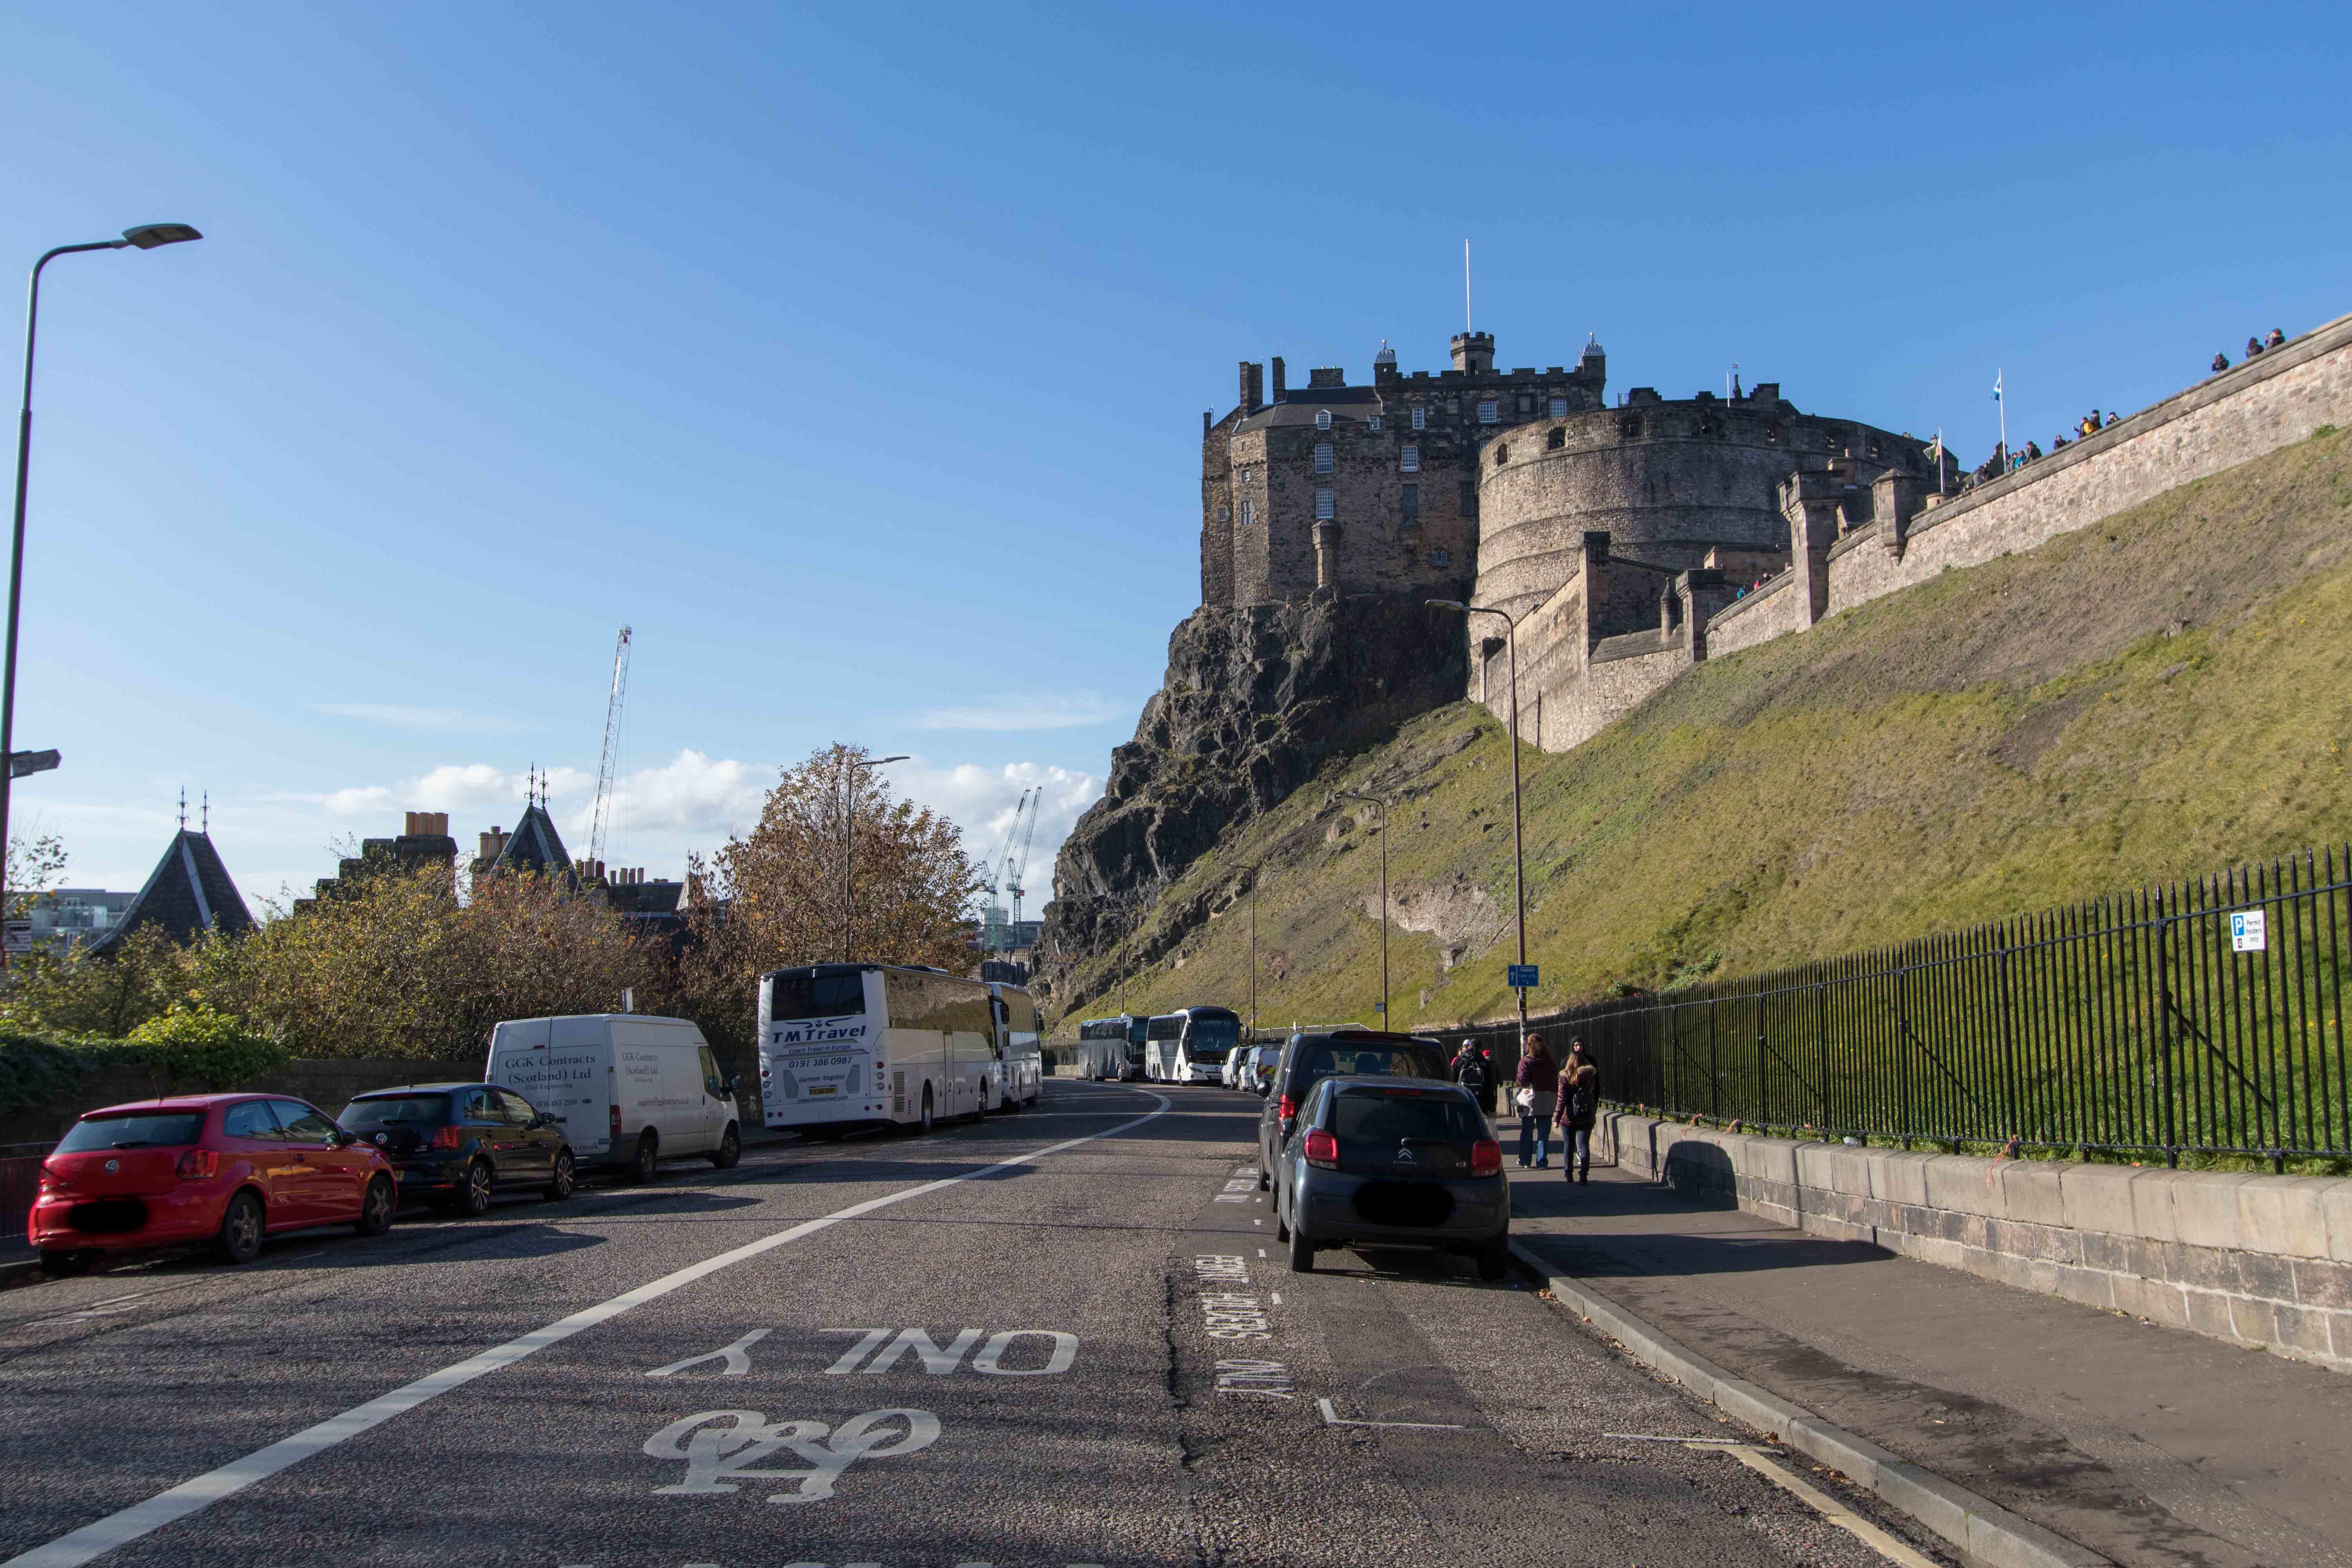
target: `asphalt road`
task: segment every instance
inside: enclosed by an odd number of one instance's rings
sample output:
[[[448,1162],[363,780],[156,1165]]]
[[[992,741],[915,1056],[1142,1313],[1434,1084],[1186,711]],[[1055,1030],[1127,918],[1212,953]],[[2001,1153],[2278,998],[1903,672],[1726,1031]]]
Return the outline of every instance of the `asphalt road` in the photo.
[[[1254,1181],[1255,1099],[1224,1091],[1051,1082],[1040,1110],[914,1137],[754,1148],[733,1172],[677,1164],[650,1187],[588,1187],[566,1205],[512,1199],[475,1222],[413,1213],[385,1239],[328,1231],[274,1243],[247,1269],[185,1258],[0,1293],[0,1568],[10,1563],[482,1563],[611,1568],[1157,1564],[1883,1564],[1887,1559],[1725,1451],[1607,1436],[1718,1439],[1741,1436],[1587,1335],[1524,1284],[1479,1285],[1466,1261],[1327,1252],[1314,1276],[1290,1275]],[[1943,1563],[1929,1536],[1792,1458],[1776,1460]]]

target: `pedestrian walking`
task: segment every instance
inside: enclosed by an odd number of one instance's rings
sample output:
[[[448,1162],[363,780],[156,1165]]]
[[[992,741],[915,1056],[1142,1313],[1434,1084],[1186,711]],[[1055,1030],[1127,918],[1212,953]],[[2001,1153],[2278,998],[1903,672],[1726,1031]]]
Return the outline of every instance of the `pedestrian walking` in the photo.
[[[1580,1040],[1571,1040],[1568,1059],[1559,1074],[1559,1091],[1563,1100],[1564,1163],[1571,1181],[1589,1184],[1591,1159],[1591,1136],[1598,1119],[1598,1068]]]
[[[1483,1110],[1491,1118],[1496,1114],[1498,1086],[1498,1076],[1496,1070],[1491,1049],[1482,1047],[1478,1053],[1482,1076],[1479,1095]]]
[[[1449,1066],[1452,1079],[1483,1104],[1487,1075],[1486,1067],[1474,1045],[1466,1038]]]
[[[1516,1072],[1514,1103],[1519,1118],[1518,1166],[1523,1169],[1531,1168],[1548,1169],[1548,1150],[1559,1085],[1559,1069],[1540,1036],[1531,1033],[1524,1036],[1522,1052]]]

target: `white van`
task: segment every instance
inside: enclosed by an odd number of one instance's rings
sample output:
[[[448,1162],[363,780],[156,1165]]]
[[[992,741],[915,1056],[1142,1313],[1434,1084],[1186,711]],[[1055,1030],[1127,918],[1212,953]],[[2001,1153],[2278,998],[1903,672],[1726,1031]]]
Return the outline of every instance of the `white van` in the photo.
[[[794,1129],[813,1142],[885,1123],[929,1130],[938,1121],[1033,1105],[1043,1089],[1035,1005],[1017,987],[970,980],[937,970],[867,963],[830,963],[771,972],[761,978],[758,1008],[761,1096],[766,1126]]]
[[[627,1013],[503,1021],[494,1026],[485,1079],[514,1089],[564,1129],[583,1171],[601,1166],[620,1169],[639,1181],[651,1180],[660,1159],[701,1155],[723,1170],[740,1158],[740,1129],[734,1088],[694,1024],[685,1020]]]

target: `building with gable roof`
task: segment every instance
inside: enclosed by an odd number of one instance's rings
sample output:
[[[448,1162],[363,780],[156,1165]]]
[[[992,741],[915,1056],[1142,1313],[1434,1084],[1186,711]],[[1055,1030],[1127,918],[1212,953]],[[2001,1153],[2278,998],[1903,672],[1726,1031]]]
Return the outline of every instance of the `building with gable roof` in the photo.
[[[190,831],[183,825],[122,917],[85,950],[98,956],[110,955],[132,932],[144,929],[161,930],[173,942],[187,942],[206,930],[239,935],[257,925],[206,830]]]

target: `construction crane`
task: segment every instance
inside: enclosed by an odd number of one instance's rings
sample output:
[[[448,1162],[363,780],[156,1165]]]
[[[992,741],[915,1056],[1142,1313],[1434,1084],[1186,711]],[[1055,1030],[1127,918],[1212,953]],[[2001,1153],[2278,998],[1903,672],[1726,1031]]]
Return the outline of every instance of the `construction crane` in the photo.
[[[1043,789],[1041,785],[1031,794],[1025,827],[1021,825],[1020,813],[1016,810],[1015,826],[1019,829],[1018,847],[1007,857],[1007,880],[1011,885],[1011,926],[1017,929],[1022,920],[1022,900],[1027,890],[1011,880],[1017,876],[1025,880],[1030,853],[1042,801]]]
[[[1034,795],[1043,792],[1024,789],[1016,804],[1014,815],[996,851],[984,865],[988,876],[982,916],[983,945],[992,949],[1002,944],[1006,921],[1006,900],[1014,872],[1013,855],[1023,818]]]
[[[625,625],[620,628],[616,641],[597,787],[585,859],[601,869],[605,852],[606,827],[614,782],[620,732],[625,700],[632,638],[632,628]]]

